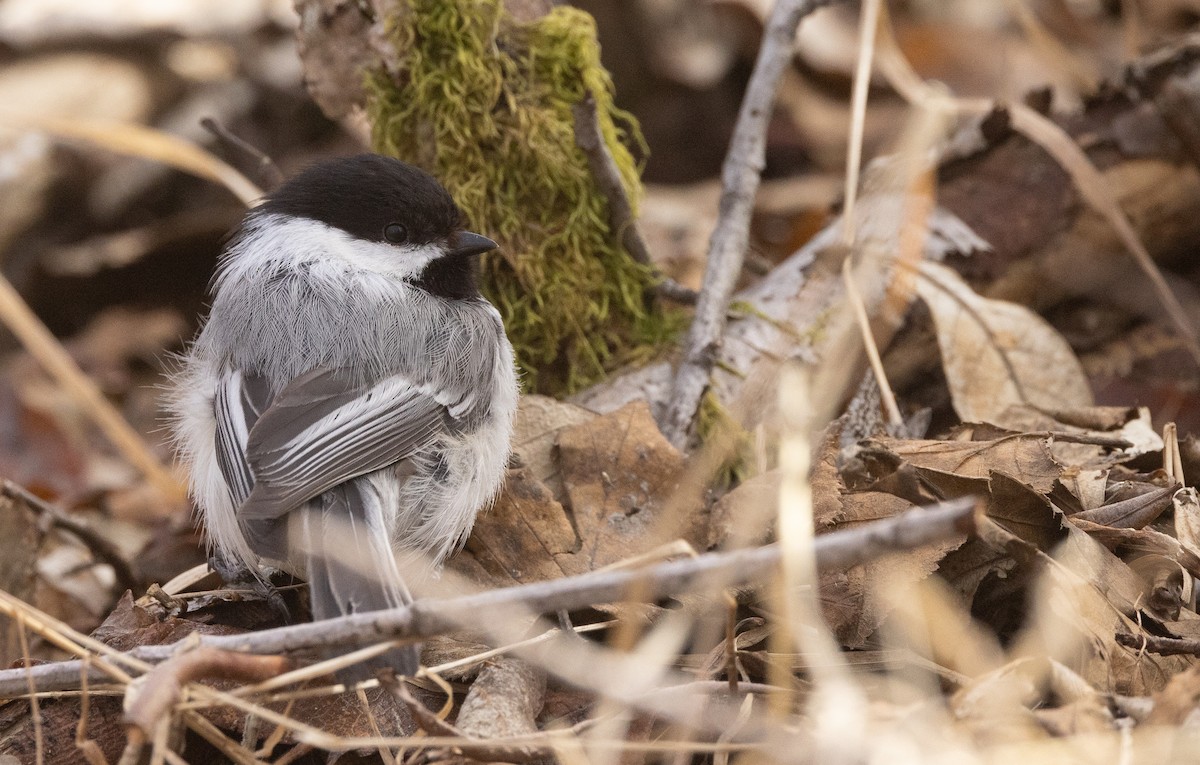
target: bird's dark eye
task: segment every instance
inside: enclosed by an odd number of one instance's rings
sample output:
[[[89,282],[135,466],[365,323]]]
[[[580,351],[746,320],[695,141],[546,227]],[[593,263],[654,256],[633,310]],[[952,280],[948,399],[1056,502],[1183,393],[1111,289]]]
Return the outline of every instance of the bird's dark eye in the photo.
[[[399,223],[390,223],[384,227],[384,236],[387,241],[393,243],[403,243],[407,241],[408,237],[408,231],[406,227]]]

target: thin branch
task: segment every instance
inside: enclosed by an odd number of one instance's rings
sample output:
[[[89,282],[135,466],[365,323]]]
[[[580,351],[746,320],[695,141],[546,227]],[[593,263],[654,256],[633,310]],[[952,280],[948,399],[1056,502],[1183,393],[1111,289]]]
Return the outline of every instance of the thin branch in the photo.
[[[0,484],[0,496],[23,501],[35,511],[46,517],[52,524],[77,537],[92,553],[98,560],[110,566],[113,570],[119,587],[133,591],[138,590],[138,580],[129,563],[114,545],[88,525],[71,517],[68,513],[9,480],[3,480]]]
[[[563,735],[561,731],[546,732],[540,736],[546,738],[546,743],[514,745],[501,738],[483,739],[471,736],[431,712],[409,692],[403,681],[393,675],[381,677],[381,684],[391,692],[407,709],[419,727],[432,736],[460,738],[462,742],[452,747],[468,758],[483,762],[528,763],[543,761],[554,756],[553,737]],[[572,730],[579,730],[578,723]]]
[[[888,417],[888,425],[894,429],[902,428],[905,422],[899,411],[895,395],[887,378],[879,350],[871,326],[865,303],[855,279],[851,254],[847,253],[842,266],[842,274],[848,303],[852,309],[872,371],[879,389],[880,398]]]
[[[1200,657],[1200,640],[1193,639],[1171,638],[1157,636],[1146,633],[1137,634],[1123,633],[1116,633],[1114,637],[1117,643],[1126,647],[1158,654],[1163,656],[1178,655],[1188,655]]]
[[[695,414],[708,383],[725,326],[726,311],[741,270],[749,238],[749,229],[754,200],[765,164],[766,133],[780,76],[791,59],[797,27],[803,18],[833,0],[777,0],[768,20],[753,72],[749,82],[722,171],[722,191],[719,208],[719,219],[709,244],[704,282],[697,304],[696,312],[684,343],[684,357],[675,374],[673,393],[658,418],[663,432],[676,447],[685,447]]]
[[[697,291],[683,285],[673,279],[664,276],[660,282],[655,286],[656,293],[663,298],[678,303],[688,305],[694,305],[698,302],[700,293]]]
[[[592,175],[608,203],[610,230],[620,236],[621,244],[629,255],[640,264],[653,267],[653,262],[641,233],[619,169],[601,131],[594,97],[589,91],[579,103],[573,106],[574,129],[576,144],[585,154]],[[667,277],[659,275],[661,280],[654,288],[654,292],[662,298],[684,304],[696,304],[698,293]]]
[[[186,645],[268,654],[333,647],[344,649],[388,640],[415,641],[490,621],[500,622],[518,606],[539,614],[622,601],[633,592],[650,599],[690,592],[721,592],[724,588],[759,584],[778,564],[781,555],[776,544],[754,549],[709,554],[635,570],[612,570],[523,585],[447,599],[429,598],[405,607],[265,630],[241,635],[195,636],[183,642],[138,648],[122,656],[149,662],[164,661]],[[886,520],[820,536],[814,541],[817,566],[823,569],[844,569],[891,552],[918,547],[974,531],[974,500],[964,499],[910,511]],[[40,691],[77,689],[81,670],[78,660],[41,665],[26,669],[0,671],[0,699],[24,695],[31,675]],[[88,676],[101,683],[109,678],[93,669]],[[108,664],[119,657],[99,657],[93,664]]]
[[[574,128],[576,144],[585,154],[593,177],[608,203],[611,230],[620,235],[622,245],[633,259],[642,265],[651,265],[651,259],[644,241],[640,234],[628,195],[619,169],[604,139],[599,123],[594,96],[589,91],[581,101],[573,106]]]
[[[232,132],[218,121],[209,116],[200,120],[201,126],[208,131],[224,146],[250,158],[255,164],[259,179],[267,190],[275,188],[284,181],[284,175],[272,158],[256,147]]]
[[[406,706],[418,726],[431,736],[459,739],[451,748],[469,758],[484,762],[500,762],[519,763],[536,762],[555,755],[553,743],[557,738],[567,734],[579,734],[597,724],[597,719],[590,719],[577,723],[566,730],[548,730],[522,736],[520,744],[513,743],[504,737],[483,739],[470,736],[432,712],[411,694],[403,681],[393,675],[380,677],[381,684]],[[758,683],[742,683],[740,689],[730,689],[726,683],[715,681],[699,681],[683,685],[655,689],[644,695],[669,699],[688,694],[723,695],[766,695],[777,692],[778,688]]]
[[[262,190],[235,169],[198,145],[172,134],[140,124],[99,119],[91,120],[72,117],[34,116],[0,110],[0,129],[23,131],[32,130],[43,132],[56,140],[79,141],[120,154],[137,157],[166,165],[225,187],[246,206],[254,206],[263,195]]]
[[[198,679],[234,680],[240,682],[258,682],[285,672],[291,667],[291,661],[285,657],[249,655],[244,653],[203,647],[183,652],[159,664],[147,674],[137,687],[137,691],[126,696],[124,721],[139,728],[148,736],[162,720],[168,718],[179,701],[187,684]]]
[[[842,243],[849,248],[854,244],[857,230],[855,207],[859,189],[866,110],[875,45],[875,37],[881,6],[881,0],[866,0],[862,6],[859,29],[859,48],[853,82],[850,138],[848,143],[843,215]]]

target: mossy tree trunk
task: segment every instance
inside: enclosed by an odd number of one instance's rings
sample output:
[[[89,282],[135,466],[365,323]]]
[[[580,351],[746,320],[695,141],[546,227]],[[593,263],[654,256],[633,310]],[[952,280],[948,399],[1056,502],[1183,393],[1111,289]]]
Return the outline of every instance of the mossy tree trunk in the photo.
[[[375,150],[422,166],[440,179],[453,194],[473,228],[498,240],[502,249],[484,260],[484,290],[501,312],[518,357],[526,390],[565,395],[598,381],[613,369],[650,356],[675,335],[683,320],[651,297],[656,273],[627,253],[610,219],[609,203],[575,138],[573,107],[591,98],[602,138],[620,173],[624,193],[635,213],[641,194],[638,163],[631,148],[644,151],[637,121],[614,106],[612,81],[601,63],[594,22],[583,10],[562,6],[543,10],[537,2],[507,3],[500,0],[410,0],[400,4],[377,2],[375,19],[359,16],[358,5],[325,3],[303,14],[302,41],[308,60],[341,72],[345,87],[310,77],[312,92],[344,103],[347,94],[367,110]],[[318,51],[349,47],[356,41],[372,55],[349,56],[336,67],[327,63],[338,58]]]

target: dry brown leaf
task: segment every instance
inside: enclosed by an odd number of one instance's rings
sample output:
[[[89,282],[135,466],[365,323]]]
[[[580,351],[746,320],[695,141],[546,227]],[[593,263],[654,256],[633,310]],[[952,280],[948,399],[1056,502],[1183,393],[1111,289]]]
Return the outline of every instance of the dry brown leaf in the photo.
[[[1120,501],[1108,503],[1094,509],[1083,511],[1072,516],[1072,519],[1081,519],[1108,526],[1135,528],[1141,528],[1151,523],[1172,506],[1172,496],[1175,491],[1174,487],[1156,489]]]
[[[897,600],[891,595],[897,591],[907,591],[933,573],[947,553],[961,546],[964,540],[958,539],[919,549],[889,555],[845,571],[825,571],[820,575],[820,601],[825,618],[843,647],[862,648],[897,605]],[[848,492],[836,467],[840,434],[831,427],[813,471],[812,484],[815,532],[824,534],[891,517],[914,507],[914,496],[923,497],[915,485],[920,479],[907,463],[883,480],[875,482],[874,488],[903,472],[914,481],[897,480],[900,491],[890,492],[875,490]],[[900,459],[890,452],[883,455],[885,461]],[[985,484],[976,481],[975,489],[986,489]],[[902,445],[907,442],[895,440],[895,444]],[[856,468],[864,463],[855,461]]]
[[[1023,719],[1025,711],[1030,711],[1040,726],[1057,736],[1113,730],[1114,720],[1105,697],[1089,685],[1082,677],[1060,662],[1037,657],[1018,659],[976,680],[953,697],[952,705],[956,714],[974,719],[978,724],[986,726],[990,715],[998,715],[1005,719]]]
[[[718,501],[711,510],[709,546],[743,547],[766,542],[773,536],[778,513],[778,499],[781,477],[778,469],[773,469],[744,481]],[[827,531],[844,518],[842,501],[847,489],[838,465],[841,428],[836,422],[826,433],[810,477],[812,494],[814,526],[817,534]]]
[[[1162,272],[1148,251],[1102,175],[1083,150],[1061,126],[1021,102],[1012,102],[1008,106],[1012,128],[1040,145],[1070,174],[1077,190],[1086,202],[1109,222],[1126,248],[1151,283],[1161,304],[1176,329],[1185,340],[1189,351],[1196,362],[1200,364],[1200,339],[1194,324],[1169,286]]]
[[[1055,660],[1041,657],[1029,657],[1017,659],[977,679],[954,695],[951,700],[951,707],[960,715],[979,714],[995,708],[995,704],[1007,702],[1029,708],[1053,701],[1072,702],[1096,698],[1099,694],[1086,681],[1070,668]]]
[[[565,427],[581,424],[599,416],[588,409],[545,396],[527,395],[521,397],[514,425],[512,445],[523,466],[528,469],[532,477],[546,485],[560,502],[566,497],[554,456],[558,434]]]
[[[882,437],[865,442],[869,446],[877,446],[896,455],[905,462],[919,468],[950,474],[961,478],[988,479],[993,471],[1003,472],[1028,485],[1038,492],[1049,493],[1063,469],[1052,459],[1043,434],[1019,434],[987,441],[959,441],[905,440]]]
[[[1111,550],[1122,546],[1129,550],[1145,553],[1152,553],[1165,556],[1176,562],[1194,577],[1200,577],[1200,555],[1180,543],[1177,539],[1152,528],[1133,529],[1104,526],[1075,518],[1070,519],[1071,524]]]
[[[1179,617],[1183,602],[1185,572],[1179,563],[1165,556],[1154,554],[1147,554],[1128,561],[1127,565],[1142,580],[1143,586],[1140,603],[1143,608],[1160,621],[1176,621]]]
[[[1092,405],[1092,395],[1080,364],[1067,342],[1046,322],[1024,306],[983,298],[972,291],[952,269],[925,261],[917,285],[918,295],[925,301],[933,317],[954,408],[963,421],[986,421],[1007,427],[1006,412],[1011,406],[1028,405],[1045,411]]]
[[[1063,465],[1084,466],[1100,466],[1123,463],[1143,454],[1161,451],[1163,447],[1162,437],[1154,430],[1147,407],[1086,407],[1048,412],[1022,405],[1010,407],[1005,414],[1008,426],[1023,432],[1036,431],[1070,434],[1071,438],[1058,436],[1049,443],[1052,456]]]
[[[579,549],[579,541],[564,509],[545,485],[535,479],[527,467],[509,471],[503,492],[493,507],[479,516],[463,551],[451,558],[447,566],[483,587],[499,587],[558,578],[577,571],[570,562]]]
[[[1102,469],[1085,469],[1074,467],[1070,467],[1063,470],[1060,480],[1063,488],[1079,507],[1071,509],[1083,511],[1095,509],[1104,503],[1105,493],[1109,471]],[[1068,509],[1060,505],[1065,512]]]
[[[988,601],[1011,599],[1025,587],[1029,573],[1014,575],[1018,560],[1029,560],[1035,550],[1051,550],[1063,537],[1062,519],[1044,495],[1056,485],[1062,469],[1051,459],[1044,434],[1011,434],[985,441],[908,441],[883,437],[864,441],[856,455],[869,477],[883,473],[883,477],[866,485],[873,491],[887,491],[910,501],[925,501],[926,496],[942,499],[973,495],[988,497],[988,514],[1030,548],[1025,553],[975,540],[945,548],[936,560],[941,575],[967,602],[974,601],[983,583],[989,580]],[[852,588],[852,582],[841,582],[843,590]],[[1000,435],[993,429],[985,429],[990,435]]]
[[[672,540],[660,537],[664,513],[681,477],[685,459],[661,434],[645,401],[637,401],[603,417],[563,430],[559,437],[560,468],[575,525],[582,543],[578,563],[584,572],[620,561]],[[707,541],[707,513],[703,507],[686,508],[687,517],[669,520],[683,531],[680,536],[700,550]]]
[[[746,480],[719,500],[712,509],[710,524],[709,547],[726,546],[733,548],[744,547],[766,543],[772,535],[776,518],[781,480],[780,470],[775,469]],[[813,486],[815,506],[820,504],[822,496],[814,476]],[[819,528],[822,520],[814,507],[815,520]]]
[[[547,580],[582,573],[633,557],[671,540],[659,536],[662,517],[682,472],[683,458],[660,433],[644,402],[636,402],[608,415],[587,418],[584,422],[560,429],[557,465],[570,506],[560,503],[545,484],[538,480],[529,467],[510,470],[504,490],[494,507],[479,518],[464,550],[450,560],[447,566],[486,588]],[[708,536],[707,511],[697,506],[687,518],[685,539],[697,549],[703,549]]]
[[[914,550],[888,555],[845,571],[822,571],[820,578],[820,602],[826,619],[841,645],[851,648],[862,648],[897,604],[878,584],[886,582],[889,588],[909,588],[932,574],[948,552],[960,546],[964,539],[948,541]],[[893,495],[874,492],[862,492],[843,496],[843,519],[820,531],[826,532],[849,528],[899,514],[913,508],[912,504]]]
[[[1153,655],[1119,645],[1114,636],[1119,633],[1141,634],[1144,622],[1153,617],[1137,610],[1143,593],[1143,583],[1129,567],[1085,534],[1077,530],[1071,530],[1051,561],[1043,552],[1035,554],[1044,572],[1032,594],[1035,612],[1016,647],[1017,652],[1044,654],[1066,663],[1099,691],[1136,695],[1150,693],[1164,686],[1171,676],[1194,664],[1195,657]]]
[[[1144,724],[1170,726],[1180,725],[1192,715],[1200,703],[1200,666],[1194,666],[1189,669],[1173,677],[1166,686],[1153,695],[1154,705],[1148,717],[1144,720]]]
[[[1051,551],[1065,536],[1062,514],[1056,511],[1046,497],[1023,482],[1000,471],[992,471],[989,482],[989,497],[987,511],[988,516],[1014,535],[1044,551]]]
[[[1045,659],[1021,658],[978,678],[950,698],[950,708],[957,719],[963,720],[973,729],[978,726],[977,733],[989,737],[1018,736],[1009,740],[1027,740],[1038,737],[1040,732],[1031,711],[1043,697],[1044,679],[1049,670]]]
[[[1041,726],[1051,735],[1057,737],[1064,737],[1100,733],[1117,729],[1114,716],[1104,698],[1098,695],[1094,699],[1080,700],[1052,708],[1035,709],[1033,713]]]
[[[1132,423],[1144,417],[1149,424],[1148,410],[1144,407],[1090,406],[1086,407],[1058,410],[1045,413],[1059,423],[1086,431],[1095,432],[1107,432],[1120,431]]]

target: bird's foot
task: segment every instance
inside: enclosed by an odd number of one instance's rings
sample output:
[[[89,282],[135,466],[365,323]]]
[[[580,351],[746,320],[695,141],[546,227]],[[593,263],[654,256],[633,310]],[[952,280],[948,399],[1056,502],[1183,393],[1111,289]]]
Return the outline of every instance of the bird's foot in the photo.
[[[275,569],[265,569],[258,571],[253,571],[240,564],[229,560],[219,555],[212,555],[209,560],[209,565],[223,580],[228,588],[250,590],[255,596],[266,602],[286,625],[294,621],[290,610],[284,600],[280,591],[271,581],[271,575],[275,573]]]

